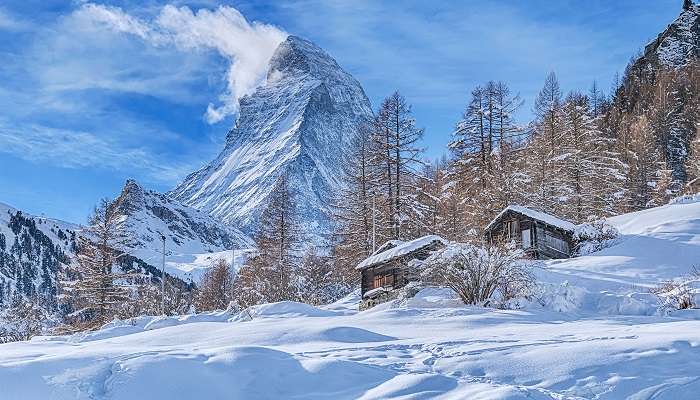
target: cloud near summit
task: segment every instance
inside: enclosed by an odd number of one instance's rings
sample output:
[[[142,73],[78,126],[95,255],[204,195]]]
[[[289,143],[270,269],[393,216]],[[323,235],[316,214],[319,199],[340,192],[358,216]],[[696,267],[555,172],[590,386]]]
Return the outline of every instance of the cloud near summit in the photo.
[[[230,62],[226,75],[227,89],[220,95],[218,104],[210,103],[204,118],[210,123],[215,123],[237,112],[239,99],[252,92],[264,80],[269,61],[278,45],[288,36],[286,32],[272,25],[248,21],[236,8],[221,6],[215,10],[202,9],[194,11],[187,7],[163,6],[155,17],[146,20],[129,14],[120,8],[89,3],[80,7],[71,17],[94,28],[103,28],[135,36],[155,47],[174,46],[181,51],[204,50],[214,50]]]

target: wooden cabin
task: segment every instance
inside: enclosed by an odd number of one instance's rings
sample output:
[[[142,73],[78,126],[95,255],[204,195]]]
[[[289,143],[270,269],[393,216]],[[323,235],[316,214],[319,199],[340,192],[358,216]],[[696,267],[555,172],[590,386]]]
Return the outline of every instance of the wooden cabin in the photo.
[[[360,263],[356,268],[361,274],[361,290],[362,300],[360,304],[360,310],[367,309],[397,297],[398,291],[412,281],[417,281],[418,277],[414,275],[417,265],[429,257],[431,253],[442,247],[448,242],[436,235],[429,235],[411,241],[405,242],[393,240],[384,244],[369,257]]]
[[[514,241],[525,250],[530,257],[537,259],[559,259],[571,257],[575,245],[573,235],[576,225],[570,222],[545,213],[521,206],[511,205],[506,208],[486,226],[484,234],[487,240],[491,243],[498,241]]]

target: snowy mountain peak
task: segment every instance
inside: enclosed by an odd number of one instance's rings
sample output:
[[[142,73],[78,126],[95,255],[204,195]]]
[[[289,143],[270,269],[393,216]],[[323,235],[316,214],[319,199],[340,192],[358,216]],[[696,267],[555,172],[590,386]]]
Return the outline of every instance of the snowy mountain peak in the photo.
[[[225,148],[213,162],[188,177],[171,192],[172,196],[188,205],[206,212],[249,233],[255,232],[260,215],[267,205],[268,198],[277,179],[281,174],[286,173],[296,198],[297,210],[308,234],[320,239],[330,233],[331,225],[328,213],[328,202],[333,192],[337,189],[342,160],[350,139],[361,125],[372,117],[371,106],[359,82],[341,68],[331,56],[310,41],[290,35],[276,50],[270,62],[267,82],[252,94],[241,99],[239,116],[235,126],[228,134]]]
[[[694,4],[692,0],[685,0],[680,14],[676,20],[672,23],[653,41],[645,47],[643,58],[655,65],[662,65],[666,67],[677,68],[687,65],[690,60],[700,58],[700,5]]]
[[[125,184],[115,203],[126,222],[126,228],[130,237],[128,253],[138,257],[149,263],[158,263],[161,250],[160,234],[166,236],[166,249],[171,256],[222,251],[234,248],[250,248],[251,242],[248,237],[236,229],[226,225],[202,212],[182,204],[166,195],[150,190],[145,189],[135,181],[130,179]]]
[[[340,70],[339,66],[335,60],[318,46],[311,42],[302,38],[295,36],[289,36],[285,41],[280,44],[271,58],[268,75],[269,79],[279,73],[292,73],[297,72],[308,73],[322,78],[332,69]]]
[[[128,179],[125,184],[119,197],[117,203],[122,212],[129,214],[136,211],[142,207],[145,201],[145,191],[134,179]]]

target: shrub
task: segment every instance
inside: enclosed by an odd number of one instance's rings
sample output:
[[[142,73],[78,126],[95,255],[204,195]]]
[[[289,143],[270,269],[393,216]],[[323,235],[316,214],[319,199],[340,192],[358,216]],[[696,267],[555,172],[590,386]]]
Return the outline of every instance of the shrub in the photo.
[[[424,283],[448,287],[456,292],[465,304],[477,304],[490,305],[494,300],[502,304],[516,297],[529,295],[534,282],[534,277],[521,259],[523,251],[510,245],[500,245],[486,246],[458,243],[453,243],[431,255],[426,261],[422,276]]]
[[[649,290],[657,299],[660,305],[662,311],[667,312],[674,310],[680,310],[694,308],[697,306],[694,293],[693,286],[700,281],[700,270],[693,266],[691,273],[685,276],[675,280],[668,280],[662,282],[657,286]]]
[[[619,235],[618,230],[604,219],[598,219],[579,225],[574,232],[574,239],[576,243],[575,255],[584,255],[599,251],[614,244]]]

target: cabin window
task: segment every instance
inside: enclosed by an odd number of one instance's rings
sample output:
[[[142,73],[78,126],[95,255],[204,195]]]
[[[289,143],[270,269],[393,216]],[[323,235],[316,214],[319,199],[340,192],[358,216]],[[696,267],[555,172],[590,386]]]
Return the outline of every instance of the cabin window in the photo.
[[[393,274],[379,274],[374,276],[373,287],[374,288],[384,287],[388,286],[392,286],[394,282],[394,279]]]

